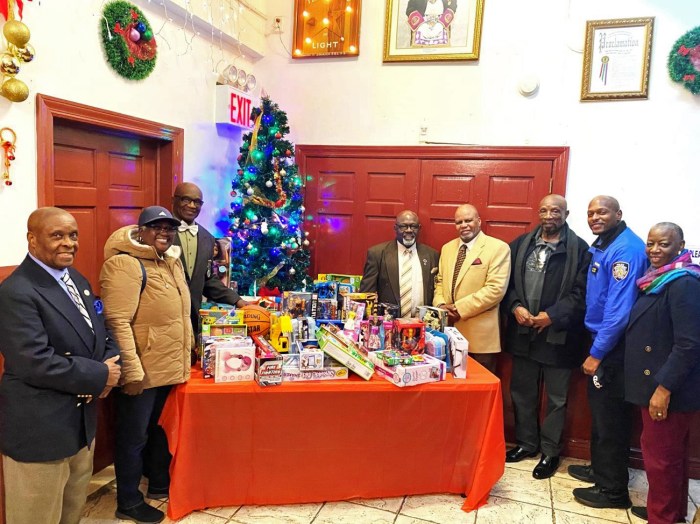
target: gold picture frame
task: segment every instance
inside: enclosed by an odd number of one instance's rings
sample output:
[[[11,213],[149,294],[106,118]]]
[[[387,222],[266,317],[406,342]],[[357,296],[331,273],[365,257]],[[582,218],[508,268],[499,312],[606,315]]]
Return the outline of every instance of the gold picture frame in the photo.
[[[387,0],[386,7],[383,62],[479,60],[481,33],[483,18],[484,0],[458,0],[443,0]]]
[[[296,59],[301,58],[314,58],[355,57],[359,55],[361,0],[295,0],[294,19],[294,29],[292,57]]]
[[[632,99],[648,99],[650,61],[653,33],[654,17],[638,18],[587,21],[581,92],[581,101],[590,101]]]

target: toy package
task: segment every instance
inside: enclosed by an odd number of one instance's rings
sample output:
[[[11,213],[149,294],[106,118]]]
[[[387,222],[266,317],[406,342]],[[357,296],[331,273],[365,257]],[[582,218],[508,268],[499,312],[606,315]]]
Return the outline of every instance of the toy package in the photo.
[[[424,352],[425,346],[425,324],[421,321],[414,319],[409,319],[399,318],[394,321],[394,349],[403,352],[413,354],[420,354]]]
[[[397,352],[370,352],[369,357],[375,365],[376,374],[399,387],[403,387],[445,380],[446,370],[446,363],[427,354],[419,355],[408,355]]]
[[[365,304],[364,312],[364,316],[375,315],[375,308],[377,300],[377,293],[356,293],[340,293],[340,297],[342,300],[342,318],[345,319],[349,311],[356,311],[358,302],[359,303]],[[356,318],[362,319],[356,313]]]
[[[319,298],[317,301],[317,311],[316,318],[319,320],[327,320],[338,319],[338,310],[337,303],[338,303],[336,299],[325,299]]]
[[[317,347],[308,347],[306,348],[302,348],[299,354],[299,368],[304,371],[323,369],[324,365],[324,357],[325,355],[323,351]]]
[[[445,327],[445,333],[448,337],[449,343],[449,350],[452,367],[451,371],[454,378],[465,379],[467,375],[468,351],[468,340],[461,334],[457,328],[453,327]]]
[[[380,316],[384,317],[385,320],[392,320],[400,317],[400,309],[399,305],[387,303],[378,303],[376,306],[376,314]]]
[[[292,318],[303,317],[316,317],[316,307],[317,295],[314,293],[289,291],[285,291],[283,295],[283,311]]]
[[[330,324],[323,324],[318,328],[316,333],[319,345],[325,353],[366,380],[369,380],[374,372],[374,365],[362,352],[359,346],[340,332],[338,328]]]
[[[252,381],[254,378],[255,348],[250,338],[246,337],[245,339],[239,338],[220,340],[210,345],[210,351],[216,350],[215,382],[231,382]]]
[[[271,314],[271,323],[269,336],[269,340],[275,350],[281,353],[285,353],[289,351],[292,337],[292,319],[286,315]]]
[[[448,337],[443,333],[437,330],[429,328],[426,328],[425,341],[425,353],[444,361],[447,361],[447,349]]]
[[[427,327],[442,332],[447,325],[447,311],[440,308],[429,306],[419,306],[418,311],[418,318],[424,322]]]
[[[306,341],[315,340],[316,323],[313,317],[300,317],[291,319],[292,329],[292,342],[297,341]]]
[[[327,274],[318,274],[318,280],[332,281],[347,285],[352,286],[351,292],[358,291],[360,287],[360,284],[362,277],[361,275],[328,274]]]
[[[282,382],[282,365],[283,361],[282,357],[267,340],[261,337],[254,336],[253,339],[256,346],[255,359],[255,381],[261,386],[267,386],[280,385]]]
[[[316,293],[319,300],[328,299],[337,300],[338,296],[338,287],[339,283],[335,281],[319,280],[314,280],[313,284],[314,288],[314,292]]]
[[[345,379],[349,376],[348,368],[343,366],[325,354],[321,366],[315,369],[302,369],[300,359],[304,357],[300,354],[290,354],[284,356],[283,365],[283,381],[333,380]]]
[[[383,349],[383,321],[382,317],[374,316],[370,316],[369,319],[361,322],[359,342],[367,351],[375,351]]]
[[[217,361],[216,362],[217,355],[216,353],[217,347],[227,344],[229,346],[243,347],[252,344],[251,339],[246,337],[235,337],[231,335],[213,336],[207,334],[201,338],[200,353],[200,361],[204,378],[215,378]]]

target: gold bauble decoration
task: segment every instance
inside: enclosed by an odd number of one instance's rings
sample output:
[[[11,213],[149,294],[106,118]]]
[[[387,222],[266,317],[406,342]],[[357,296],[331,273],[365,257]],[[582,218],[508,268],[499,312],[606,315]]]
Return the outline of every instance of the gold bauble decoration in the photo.
[[[16,55],[21,61],[26,63],[32,61],[35,57],[35,52],[34,47],[29,44],[22,48],[18,48],[16,51]]]
[[[16,20],[8,20],[3,27],[3,33],[6,39],[12,44],[13,44],[19,48],[23,48],[30,41],[30,30],[25,24]]]
[[[0,94],[12,102],[21,102],[27,99],[29,94],[29,87],[23,82],[15,78],[10,78],[3,83],[0,89]]]
[[[0,56],[0,73],[5,74],[3,75],[13,76],[19,73],[20,69],[20,61],[14,56],[8,53],[5,53]]]

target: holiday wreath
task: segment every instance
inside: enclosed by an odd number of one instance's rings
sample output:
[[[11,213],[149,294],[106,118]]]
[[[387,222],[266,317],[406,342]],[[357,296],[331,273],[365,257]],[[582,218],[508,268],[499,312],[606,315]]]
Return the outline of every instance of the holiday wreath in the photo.
[[[668,68],[670,76],[675,82],[683,83],[684,87],[694,94],[700,93],[700,27],[696,27],[679,38],[673,47],[668,59]]]
[[[140,80],[146,78],[153,70],[155,66],[157,45],[150,24],[138,8],[128,2],[119,0],[110,3],[105,6],[101,23],[103,46],[107,60],[111,66],[119,75],[132,80]]]

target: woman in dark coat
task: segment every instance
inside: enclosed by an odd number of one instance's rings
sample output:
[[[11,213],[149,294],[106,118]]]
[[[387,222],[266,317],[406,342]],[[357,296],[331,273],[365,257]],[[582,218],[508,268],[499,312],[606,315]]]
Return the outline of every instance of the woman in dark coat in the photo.
[[[641,447],[649,484],[647,507],[633,507],[632,512],[654,524],[670,524],[685,521],[688,497],[688,455],[690,422],[693,412],[700,410],[700,275],[700,266],[693,264],[689,252],[684,249],[683,231],[676,224],[665,222],[651,227],[645,248],[651,266],[645,275],[637,281],[640,294],[631,312],[626,334],[625,371],[625,386],[626,400],[641,407],[642,423]]]

